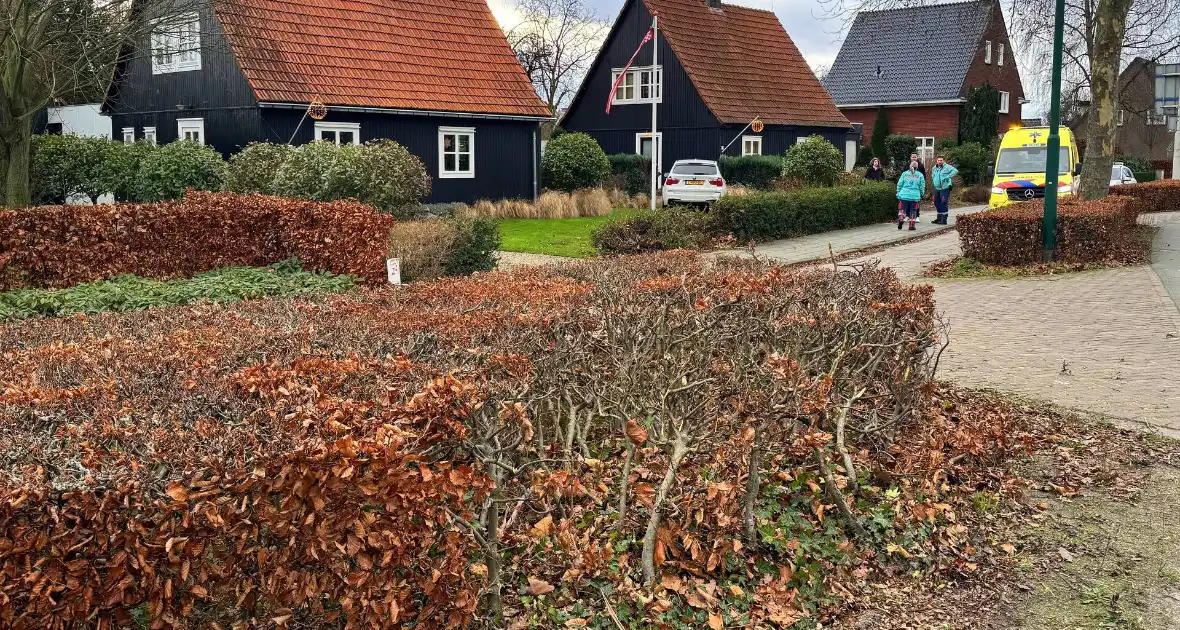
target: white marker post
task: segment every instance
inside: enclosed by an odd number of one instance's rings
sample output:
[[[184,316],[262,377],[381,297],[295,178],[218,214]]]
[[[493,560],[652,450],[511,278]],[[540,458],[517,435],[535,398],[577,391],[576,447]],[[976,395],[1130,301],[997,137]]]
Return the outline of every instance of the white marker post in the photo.
[[[392,258],[387,260],[387,270],[388,282],[392,285],[402,285],[400,258]]]

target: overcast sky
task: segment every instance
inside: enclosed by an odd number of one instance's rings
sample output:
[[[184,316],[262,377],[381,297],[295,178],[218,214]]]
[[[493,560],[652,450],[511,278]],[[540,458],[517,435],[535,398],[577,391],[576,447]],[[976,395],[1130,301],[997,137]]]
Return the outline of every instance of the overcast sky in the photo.
[[[823,11],[816,0],[725,0],[728,3],[770,10],[775,12],[796,45],[814,69],[820,66],[830,66],[839,51],[842,36],[840,32],[844,25],[841,20],[822,20],[819,16]],[[587,0],[598,12],[603,20],[612,24],[625,0]],[[510,8],[512,0],[489,0],[489,4],[502,26],[510,28],[515,21]]]

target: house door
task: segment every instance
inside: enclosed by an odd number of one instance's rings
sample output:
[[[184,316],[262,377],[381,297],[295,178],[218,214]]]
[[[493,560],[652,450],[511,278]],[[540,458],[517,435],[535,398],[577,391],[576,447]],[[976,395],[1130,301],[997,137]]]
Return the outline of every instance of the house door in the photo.
[[[662,164],[662,133],[656,133],[654,140],[651,133],[640,133],[636,135],[636,153],[655,160],[658,173],[663,174],[664,172]]]

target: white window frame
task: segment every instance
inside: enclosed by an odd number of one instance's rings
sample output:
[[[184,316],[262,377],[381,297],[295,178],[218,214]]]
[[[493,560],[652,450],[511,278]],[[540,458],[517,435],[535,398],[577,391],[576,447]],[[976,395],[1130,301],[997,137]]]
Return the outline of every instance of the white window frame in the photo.
[[[643,73],[649,73],[653,70],[651,66],[633,67],[627,70],[627,75],[621,83],[615,93],[615,97],[612,103],[616,105],[662,103],[662,89],[663,79],[662,66],[656,66],[654,71],[655,79],[655,85],[641,83],[641,77]],[[612,70],[612,86],[618,81],[622,72],[621,68]],[[642,91],[644,86],[648,86],[654,93],[654,97],[643,98]]]
[[[202,70],[200,16],[196,11],[156,22],[150,37],[152,61],[152,71],[154,75],[198,70]]]
[[[439,127],[438,132],[439,161],[438,176],[443,179],[458,179],[463,178],[470,179],[475,177],[475,139],[476,129],[472,127]],[[445,169],[445,158],[448,153],[445,148],[445,140],[447,136],[455,136],[455,150],[448,154],[455,155],[455,170],[449,171]],[[465,154],[469,155],[469,168],[465,170],[458,170],[460,161],[459,156]],[[459,152],[460,136],[468,136],[468,152]]]
[[[314,137],[316,141],[326,140],[322,135],[326,133],[331,133],[333,137],[329,141],[333,142],[336,146],[341,146],[340,137],[340,132],[350,132],[354,135],[352,142],[346,144],[360,145],[360,123],[336,122],[327,122],[317,121],[314,125]]]
[[[1149,126],[1168,126],[1168,116],[1164,114],[1158,114],[1153,111],[1149,111],[1146,116],[1146,124]]]
[[[663,173],[662,163],[663,147],[663,132],[657,132],[655,135],[656,166],[659,173]],[[642,155],[642,141],[645,139],[650,139],[653,135],[649,132],[641,132],[635,134],[635,154]]]
[[[763,145],[761,136],[743,136],[742,143],[742,156],[753,155],[763,155]]]
[[[928,168],[932,164],[935,157],[935,137],[916,137],[918,144],[915,150],[923,164]]]
[[[1001,42],[998,45],[996,63],[999,66],[1004,66],[1005,48],[1005,44]]]
[[[990,40],[985,40],[984,64],[992,64],[992,56],[993,42]]]
[[[1120,108],[1117,115],[1117,126],[1122,127],[1125,122],[1125,109]]]
[[[798,136],[796,139],[796,145],[802,144],[807,140],[809,136]]]
[[[198,135],[198,142],[203,145],[206,144],[205,126],[205,122],[203,118],[185,118],[177,120],[178,140],[186,140],[186,133],[196,132]]]
[[[143,130],[144,140],[154,146],[158,145],[157,144],[157,136],[155,127],[144,127]],[[202,135],[203,138],[203,132]]]
[[[133,144],[135,141],[135,131],[134,127],[129,127],[125,128],[122,128],[122,138],[124,144]]]
[[[1006,91],[999,91],[1000,102],[998,112],[1002,114],[1010,114],[1010,93]]]

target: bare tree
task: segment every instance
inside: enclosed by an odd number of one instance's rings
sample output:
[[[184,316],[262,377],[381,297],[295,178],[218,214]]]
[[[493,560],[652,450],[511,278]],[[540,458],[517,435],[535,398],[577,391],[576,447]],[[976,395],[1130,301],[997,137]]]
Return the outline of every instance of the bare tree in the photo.
[[[128,50],[125,45],[143,38],[160,19],[194,9],[198,0],[0,0],[0,166],[0,205],[18,207],[30,204],[29,157],[33,124],[38,112],[58,101],[98,100],[104,93],[121,52]]]
[[[509,42],[537,91],[553,112],[568,104],[601,46],[607,27],[595,14],[584,0],[516,0],[515,8],[523,20],[507,33]]]

